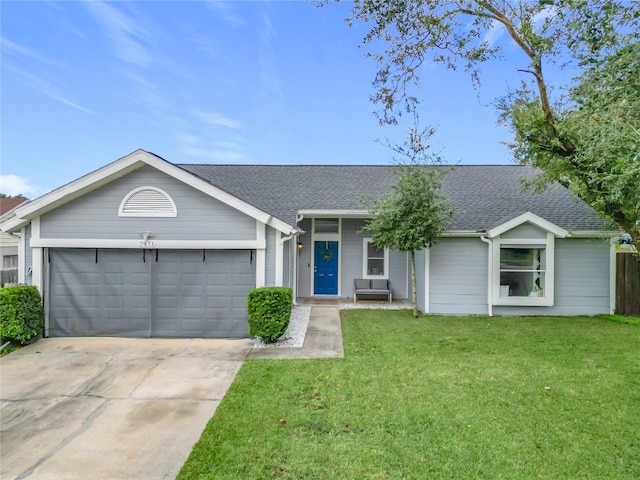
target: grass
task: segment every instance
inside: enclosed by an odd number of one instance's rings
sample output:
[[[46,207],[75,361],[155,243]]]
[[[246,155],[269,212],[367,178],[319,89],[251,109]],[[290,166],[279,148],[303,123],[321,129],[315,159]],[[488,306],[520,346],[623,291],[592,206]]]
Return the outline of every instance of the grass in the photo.
[[[182,469],[178,479],[359,479],[467,479],[640,478],[640,327],[592,317],[539,317],[523,318],[426,316],[414,320],[407,311],[350,310],[342,312],[345,359],[291,360],[247,360]]]

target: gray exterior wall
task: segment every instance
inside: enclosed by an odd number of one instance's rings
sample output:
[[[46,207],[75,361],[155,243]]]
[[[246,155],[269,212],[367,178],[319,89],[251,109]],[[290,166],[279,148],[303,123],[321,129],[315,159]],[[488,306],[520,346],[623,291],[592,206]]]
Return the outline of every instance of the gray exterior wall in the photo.
[[[342,224],[341,253],[341,264],[340,269],[342,285],[341,294],[342,297],[353,297],[353,282],[354,278],[362,278],[362,240],[365,236],[356,232],[363,227],[365,221],[357,219],[343,219]]]
[[[265,263],[266,267],[265,272],[265,286],[275,286],[275,262],[276,240],[277,231],[273,227],[266,226],[266,256]]]
[[[25,284],[31,284],[32,279],[32,275],[26,273],[33,264],[33,254],[32,250],[30,246],[31,232],[31,223],[25,229],[25,236],[26,240],[25,249],[25,257],[24,261],[25,275]]]
[[[416,296],[418,309],[422,312],[425,312],[425,250],[416,252],[415,256],[416,268],[416,285],[417,289]],[[411,289],[411,273],[410,268],[407,274],[409,289]],[[411,300],[411,291],[409,291],[408,299]]]
[[[299,236],[299,240],[302,244],[302,248],[298,251],[298,296],[303,298],[312,296],[311,289],[311,276],[312,272],[311,267],[311,257],[313,249],[311,243],[311,220],[306,218],[300,222],[299,227],[307,233]]]
[[[139,239],[139,231],[150,231],[154,233],[153,240],[256,240],[255,220],[233,208],[149,166],[145,166],[100,188],[41,216],[41,238],[119,239]],[[134,189],[142,186],[153,186],[163,190],[175,201],[178,217],[169,218],[118,217],[118,209],[123,198]]]
[[[502,234],[500,238],[507,239],[546,239],[547,232],[533,225],[528,223],[524,223]]]
[[[493,310],[495,315],[590,315],[610,313],[610,286],[609,282],[610,266],[610,248],[609,244],[599,239],[569,239],[555,239],[555,284],[554,305],[550,307],[515,307],[495,306]]]
[[[488,314],[487,296],[488,286],[488,245],[477,238],[443,238],[430,249],[429,313],[454,314]]]

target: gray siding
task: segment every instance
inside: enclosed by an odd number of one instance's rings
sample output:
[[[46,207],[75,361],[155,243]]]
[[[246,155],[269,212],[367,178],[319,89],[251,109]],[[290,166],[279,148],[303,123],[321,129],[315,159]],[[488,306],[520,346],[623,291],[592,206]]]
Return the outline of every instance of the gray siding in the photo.
[[[408,254],[404,252],[390,251],[389,254],[389,279],[391,283],[393,298],[402,299],[410,298],[410,291],[408,294],[408,289],[412,288],[407,283],[408,267],[408,262],[407,258]]]
[[[291,282],[291,266],[292,262],[291,251],[292,242],[295,242],[295,237],[290,240],[284,243],[283,260],[284,264],[283,269],[283,286],[292,287]]]
[[[363,227],[365,221],[357,219],[343,219],[342,224],[341,255],[341,279],[342,283],[341,296],[353,298],[353,279],[362,277],[363,269],[363,257],[362,246],[364,235],[356,233]]]
[[[416,268],[416,282],[417,290],[416,294],[417,300],[417,305],[419,310],[424,313],[426,311],[425,298],[425,250],[416,252],[415,256]],[[409,289],[411,289],[411,267],[409,267],[409,272],[407,273],[409,282]],[[407,298],[411,299],[412,294],[410,291]]]
[[[153,240],[256,240],[255,220],[235,209],[149,166],[146,166],[41,216],[41,238],[138,239],[140,231],[150,231],[154,233]],[[153,186],[163,190],[175,201],[178,217],[172,218],[118,217],[118,211],[121,201],[131,190],[142,186]]]
[[[299,251],[298,255],[298,296],[303,298],[312,296],[311,289],[311,277],[312,273],[311,266],[311,257],[313,249],[311,243],[311,219],[303,219],[298,226],[307,233],[300,236],[298,240],[302,243],[302,247]]]
[[[33,266],[33,252],[30,245],[31,235],[31,223],[25,229],[25,236],[26,240],[24,265],[25,271],[25,284],[31,284],[32,278],[32,274],[27,274],[28,268]]]
[[[609,294],[610,252],[608,243],[598,239],[555,239],[555,286],[554,305],[550,307],[512,307],[498,306],[494,307],[494,315],[589,315],[609,313]]]
[[[276,236],[277,232],[273,227],[266,226],[266,259],[265,282],[265,286],[275,286],[275,262],[276,240]]]
[[[538,239],[546,239],[547,232],[533,225],[528,223],[524,223],[502,234],[501,237],[504,239],[531,239],[529,238]]]
[[[488,278],[488,246],[478,238],[444,238],[431,248],[430,261],[429,312],[447,314],[487,314],[488,310],[487,298]]]

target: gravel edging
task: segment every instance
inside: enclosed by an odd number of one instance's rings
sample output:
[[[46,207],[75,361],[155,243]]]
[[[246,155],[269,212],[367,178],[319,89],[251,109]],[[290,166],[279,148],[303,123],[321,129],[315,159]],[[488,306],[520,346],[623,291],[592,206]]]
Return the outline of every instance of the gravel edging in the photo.
[[[305,339],[311,311],[311,307],[305,306],[293,306],[292,308],[289,325],[287,329],[277,342],[269,344],[264,343],[261,339],[256,337],[252,339],[254,348],[275,348],[279,347],[292,348],[297,348],[302,347]]]

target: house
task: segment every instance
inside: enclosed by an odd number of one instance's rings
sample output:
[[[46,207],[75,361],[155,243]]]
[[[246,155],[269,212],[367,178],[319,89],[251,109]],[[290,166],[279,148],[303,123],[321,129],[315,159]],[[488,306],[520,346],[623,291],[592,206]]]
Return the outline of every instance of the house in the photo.
[[[26,258],[19,271],[20,281],[36,285],[44,295],[48,336],[135,336],[238,337],[247,336],[246,297],[251,288],[263,286],[291,286],[295,297],[352,297],[354,278],[389,279],[394,299],[410,298],[408,254],[376,249],[361,231],[369,212],[358,206],[363,194],[379,195],[387,192],[395,177],[386,166],[224,165],[176,165],[144,150],[138,150],[14,210],[0,226],[3,231],[20,233]],[[522,179],[531,179],[537,173],[527,166],[460,166],[445,176],[442,189],[456,213],[447,232],[436,245],[417,254],[418,306],[424,313],[503,315],[563,315],[611,313],[614,305],[614,248],[608,223],[561,185],[552,185],[538,195],[522,188]]]
[[[0,234],[0,271],[1,273],[0,286],[7,284],[17,283],[17,273],[19,265],[19,242],[18,237],[2,232]],[[0,198],[0,218],[29,199],[22,197],[3,198]]]

